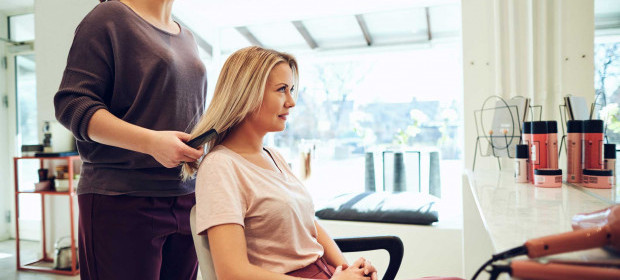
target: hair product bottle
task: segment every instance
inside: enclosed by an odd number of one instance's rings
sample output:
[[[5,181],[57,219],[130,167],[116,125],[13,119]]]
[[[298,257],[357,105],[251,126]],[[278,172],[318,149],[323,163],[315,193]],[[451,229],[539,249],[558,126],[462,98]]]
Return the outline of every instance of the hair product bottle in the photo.
[[[603,142],[604,134],[603,136],[604,125],[602,120],[585,120],[584,123],[584,155],[585,159],[584,162],[585,164],[584,169],[604,169],[603,150]]]
[[[522,144],[517,144],[515,150],[516,148],[515,167],[515,183],[528,183],[528,169],[527,164],[529,156],[528,145]]]
[[[604,144],[604,169],[613,171],[612,172],[612,185],[616,185],[616,174],[615,170],[616,160],[616,145],[614,144]]]
[[[536,121],[532,123],[531,145],[530,154],[530,160],[532,168],[532,175],[535,169],[543,169],[548,168],[547,149],[548,134],[547,131],[547,121]]]
[[[567,123],[567,136],[566,140],[567,150],[567,182],[572,183],[581,183],[581,176],[583,168],[582,165],[582,153],[583,121],[579,120],[569,120]]]

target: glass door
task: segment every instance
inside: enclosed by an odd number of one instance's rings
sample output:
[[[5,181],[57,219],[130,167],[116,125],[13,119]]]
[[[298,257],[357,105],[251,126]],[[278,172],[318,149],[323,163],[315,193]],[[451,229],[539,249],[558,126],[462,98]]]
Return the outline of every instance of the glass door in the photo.
[[[31,53],[19,54],[14,56],[15,66],[15,76],[16,90],[15,95],[16,105],[16,144],[15,148],[16,154],[21,154],[21,146],[39,144],[37,119],[36,74],[35,55]],[[25,194],[19,196],[20,202],[20,234],[21,238],[31,240],[36,240],[40,239],[41,233],[41,199],[38,194]],[[20,190],[34,189],[34,185],[38,180],[37,169],[39,169],[39,160],[21,160],[18,167],[19,173]]]
[[[8,38],[12,43],[5,44],[6,68],[6,115],[5,130],[1,132],[5,143],[2,154],[5,162],[0,166],[6,166],[7,177],[11,178],[9,186],[0,190],[0,195],[6,198],[2,202],[5,206],[3,210],[5,218],[2,222],[6,225],[9,220],[9,229],[2,232],[8,232],[11,237],[15,237],[15,203],[14,184],[15,180],[19,180],[20,186],[27,186],[34,189],[34,182],[38,181],[37,174],[38,162],[34,160],[20,162],[19,166],[14,167],[12,158],[21,155],[21,146],[25,144],[36,144],[40,142],[38,138],[36,84],[36,72],[34,46],[35,33],[33,13],[9,15],[7,29]],[[23,238],[37,240],[41,235],[41,203],[39,195],[20,195],[20,233]],[[18,168],[19,178],[14,178],[13,168]]]
[[[16,93],[15,95],[17,107],[16,114],[17,126],[16,124],[17,131],[18,149],[23,145],[33,145],[39,143],[37,128],[37,111],[36,88],[35,54],[19,54],[14,57],[15,63],[15,71]]]

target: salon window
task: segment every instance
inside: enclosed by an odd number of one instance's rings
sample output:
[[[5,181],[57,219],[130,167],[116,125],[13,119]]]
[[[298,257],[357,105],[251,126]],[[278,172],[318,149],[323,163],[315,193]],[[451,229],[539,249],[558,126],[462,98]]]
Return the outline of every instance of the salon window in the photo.
[[[619,148],[620,142],[620,7],[617,6],[617,2],[606,0],[597,0],[595,3],[595,34],[594,57],[595,70],[594,73],[594,83],[596,95],[595,109],[600,109],[599,113],[599,117],[606,120],[607,129],[606,134],[610,143],[615,143]]]
[[[341,193],[364,191],[370,174],[374,170],[375,190],[391,190],[394,173],[393,156],[389,151],[404,151],[406,185],[414,191],[419,190],[419,169],[427,171],[429,163],[427,157],[429,151],[439,152],[439,173],[460,169],[462,156],[462,94],[460,44],[450,43],[422,49],[406,49],[391,52],[348,54],[335,57],[298,56],[300,67],[300,84],[296,106],[283,133],[275,134],[267,141],[279,148],[291,162],[291,166],[305,182],[316,203]],[[449,176],[442,176],[441,186],[458,185],[459,181],[451,182]],[[368,153],[373,153],[374,163],[371,169],[366,158]],[[422,151],[422,161],[417,161],[417,151]]]

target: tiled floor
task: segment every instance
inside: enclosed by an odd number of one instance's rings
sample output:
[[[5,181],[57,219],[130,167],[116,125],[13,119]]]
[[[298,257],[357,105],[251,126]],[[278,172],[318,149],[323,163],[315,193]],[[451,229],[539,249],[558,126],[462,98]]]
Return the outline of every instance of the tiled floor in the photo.
[[[48,273],[44,273],[25,271],[17,271],[16,269],[15,240],[0,241],[0,280],[74,280],[79,279],[79,276],[65,276]],[[21,241],[20,246],[21,256],[22,262],[29,262],[37,259],[37,254],[40,254],[41,246],[39,242],[33,241]]]

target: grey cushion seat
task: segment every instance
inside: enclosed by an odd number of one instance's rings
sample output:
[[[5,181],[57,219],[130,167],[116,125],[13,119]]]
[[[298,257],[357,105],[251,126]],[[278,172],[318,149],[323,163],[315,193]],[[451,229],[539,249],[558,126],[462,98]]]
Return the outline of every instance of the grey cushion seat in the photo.
[[[362,221],[406,224],[429,225],[438,221],[438,212],[437,208],[439,199],[431,195],[411,192],[400,192],[396,193],[380,192],[364,192],[340,195],[331,200],[323,207],[317,210],[315,214],[318,218],[330,220]]]

